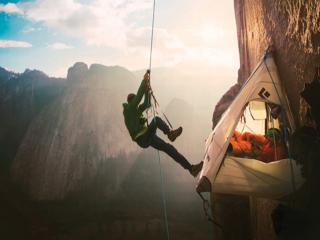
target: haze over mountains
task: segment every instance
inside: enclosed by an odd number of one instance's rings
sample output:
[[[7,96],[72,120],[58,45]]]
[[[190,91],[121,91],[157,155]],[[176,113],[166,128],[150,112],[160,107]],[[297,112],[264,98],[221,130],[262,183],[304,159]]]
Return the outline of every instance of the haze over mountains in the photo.
[[[121,66],[110,67],[94,64],[89,67],[84,63],[77,63],[69,69],[67,79],[54,79],[37,70],[27,70],[20,75],[1,68],[0,75],[1,112],[4,113],[0,123],[0,138],[2,146],[9,146],[1,149],[1,158],[16,185],[32,199],[50,208],[44,201],[53,201],[63,205],[54,209],[55,214],[46,216],[64,225],[66,221],[73,226],[72,236],[82,229],[82,225],[74,227],[74,217],[81,214],[82,204],[93,204],[97,207],[86,207],[86,214],[94,217],[84,218],[84,222],[97,221],[95,211],[104,214],[103,221],[110,222],[106,225],[109,233],[115,224],[121,223],[121,228],[114,232],[114,237],[123,232],[123,226],[135,224],[141,222],[140,230],[131,229],[125,233],[132,237],[150,231],[151,224],[155,230],[152,234],[163,231],[162,220],[162,201],[158,157],[153,149],[141,150],[131,140],[124,124],[122,113],[122,105],[128,93],[137,91],[143,71],[131,72]],[[153,88],[162,108],[166,113],[174,127],[184,126],[184,133],[174,144],[192,163],[199,162],[202,158],[204,141],[211,128],[211,115],[214,104],[220,93],[200,82],[205,76],[193,76],[171,69],[155,69],[152,73]],[[197,226],[203,216],[201,203],[194,191],[195,181],[189,174],[165,154],[161,153],[161,165],[164,169],[167,200],[171,210],[170,217],[175,218],[176,233],[184,235],[186,227],[191,231],[199,231],[207,226]],[[206,234],[201,237],[196,239],[208,239]],[[71,200],[73,207],[66,205]]]
[[[1,133],[2,147],[11,142],[7,140],[13,139],[16,149],[2,148],[3,161],[7,161],[8,167],[15,156],[12,173],[15,179],[31,192],[34,197],[40,199],[61,199],[69,190],[78,189],[77,184],[84,179],[88,182],[94,176],[100,162],[107,158],[116,157],[120,154],[129,155],[140,150],[130,140],[123,123],[122,110],[121,104],[126,97],[127,93],[136,91],[143,72],[139,71],[133,73],[121,67],[109,67],[97,64],[92,64],[89,69],[85,63],[77,63],[69,69],[67,79],[60,79],[50,78],[45,74],[36,70],[27,70],[21,74],[14,73],[1,68],[0,74],[1,90],[1,109],[5,117],[1,119]],[[183,126],[184,132],[181,138],[177,140],[176,146],[193,162],[198,162],[202,156],[202,147],[206,136],[210,129],[210,115],[213,104],[211,100],[217,98],[219,94],[206,94],[215,90],[199,83],[205,76],[191,76],[183,72],[172,69],[155,69],[152,73],[152,82],[154,91],[161,105],[173,123],[174,127]],[[17,136],[12,138],[14,131]],[[192,151],[188,146],[193,145]],[[47,169],[52,169],[51,174]]]
[[[37,114],[47,105],[63,92],[65,84],[64,79],[51,78],[39,71],[26,69],[25,72],[20,74],[12,72],[0,67],[0,110],[1,114],[0,123],[0,145],[1,167],[8,169],[13,159],[25,133],[30,123]]]
[[[92,65],[89,70],[84,63],[78,63],[69,69],[66,88],[63,95],[41,112],[31,124],[16,156],[12,171],[15,179],[25,185],[24,189],[29,189],[32,196],[37,199],[62,199],[67,193],[85,188],[92,182],[102,162],[109,158],[116,157],[122,154],[125,156],[138,150],[127,136],[122,117],[121,103],[127,91],[134,86],[134,76],[125,69],[118,67],[106,67],[99,65]],[[128,163],[124,163],[122,167],[127,168]]]

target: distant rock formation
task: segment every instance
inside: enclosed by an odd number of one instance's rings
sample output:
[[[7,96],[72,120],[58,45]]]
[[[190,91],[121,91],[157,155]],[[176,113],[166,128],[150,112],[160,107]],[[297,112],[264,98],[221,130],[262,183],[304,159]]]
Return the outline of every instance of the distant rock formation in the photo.
[[[68,71],[67,78],[70,83],[71,80],[71,82],[83,80],[87,80],[88,68],[87,64],[86,64],[82,62],[78,62],[68,69]]]
[[[77,63],[68,70],[67,82],[73,82],[66,87],[63,95],[58,98],[42,112],[38,115],[29,128],[16,156],[12,170],[15,181],[27,191],[33,199],[44,199],[49,200],[62,199],[68,194],[89,188],[106,162],[124,156],[119,161],[125,161],[127,155],[137,151],[137,147],[132,142],[125,128],[122,113],[122,103],[126,98],[126,94],[137,87],[136,78],[127,70],[120,67],[108,67],[101,65],[92,65],[89,70],[85,63]],[[115,173],[116,169],[112,169],[113,165],[110,165],[109,174]],[[123,168],[127,169],[131,166],[127,163],[123,162]],[[104,184],[108,186],[109,182]]]
[[[163,221],[163,196],[167,201],[171,234],[180,239],[206,239],[209,225],[203,224],[203,215],[199,198],[194,191],[194,178],[164,153],[160,153],[160,161],[164,177],[160,180],[159,158],[156,151],[152,148],[140,150],[132,141],[124,125],[121,106],[129,92],[136,92],[143,73],[134,78],[131,72],[119,66],[109,67],[94,63],[89,69],[84,63],[78,63],[71,67],[60,94],[56,96],[35,115],[26,126],[27,131],[18,142],[19,148],[12,166],[10,185],[0,178],[0,191],[7,193],[0,202],[5,209],[2,215],[7,218],[2,227],[10,237],[32,235],[33,238],[46,239],[53,238],[79,239],[79,236],[86,239],[98,238],[115,239],[139,239],[143,238],[163,239],[165,232]],[[199,133],[210,128],[206,117],[199,114],[196,122],[192,120],[196,118],[190,104],[182,100],[172,99],[175,94],[167,94],[169,98],[159,97],[161,103],[165,102],[164,107],[169,102],[166,113],[175,127],[181,124],[185,127],[184,134],[173,144],[189,157],[193,149],[197,149],[202,157],[190,158],[193,163],[202,158],[203,141],[197,139]],[[42,87],[44,96],[52,91]],[[168,86],[163,86],[159,93],[166,91]],[[17,188],[28,194],[17,194]],[[11,129],[9,138],[16,132]],[[163,186],[165,190],[165,197],[161,191]],[[14,232],[18,225],[19,233]],[[201,121],[207,124],[204,128]],[[17,95],[13,95],[12,99],[16,99]],[[172,79],[162,79],[167,82]],[[164,140],[169,141],[165,135]]]
[[[24,73],[15,73],[0,67],[0,110],[1,114],[0,123],[0,165],[2,169],[6,171],[9,169],[24,135],[30,123],[35,117],[40,112],[52,101],[63,92],[65,81],[62,79],[51,78],[42,72],[40,71],[27,69]]]
[[[3,85],[6,81],[10,80],[10,79],[18,76],[18,74],[11,71],[9,71],[1,67],[0,68],[0,83]]]

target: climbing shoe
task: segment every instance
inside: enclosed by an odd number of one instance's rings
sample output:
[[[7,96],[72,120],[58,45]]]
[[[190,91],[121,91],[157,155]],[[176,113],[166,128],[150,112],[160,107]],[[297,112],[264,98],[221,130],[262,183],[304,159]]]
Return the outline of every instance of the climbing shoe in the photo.
[[[176,138],[181,135],[183,129],[181,128],[183,127],[180,127],[174,130],[171,130],[167,135],[169,139],[171,142],[175,141]]]
[[[191,168],[189,170],[190,174],[194,177],[195,177],[199,174],[202,169],[203,165],[203,161],[200,162],[200,163],[193,165],[191,165]]]

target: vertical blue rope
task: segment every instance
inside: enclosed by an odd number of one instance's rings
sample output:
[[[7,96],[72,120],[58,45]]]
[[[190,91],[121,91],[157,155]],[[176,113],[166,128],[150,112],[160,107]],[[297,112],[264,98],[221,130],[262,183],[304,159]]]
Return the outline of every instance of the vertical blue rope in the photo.
[[[160,154],[159,150],[157,150],[158,155],[158,159],[160,176],[161,189],[163,205],[164,213],[164,219],[166,231],[166,234],[167,240],[170,240],[168,222],[166,201],[165,188],[164,177],[163,175],[161,163]],[[151,77],[151,66],[152,62],[153,44],[154,28],[155,16],[155,12],[156,0],[153,1],[152,22],[151,33],[150,48],[149,67],[150,72],[149,74],[150,79]],[[153,106],[152,108],[154,117],[155,117],[155,110]]]
[[[154,0],[153,3],[152,20],[151,33],[150,48],[149,66],[149,70],[151,70],[152,56],[153,50],[153,44],[154,28],[155,16],[155,12],[156,0]],[[150,77],[151,75],[151,71],[150,72]]]
[[[168,221],[167,212],[166,196],[165,191],[165,179],[164,174],[162,170],[160,155],[159,150],[157,150],[158,156],[159,169],[160,175],[161,190],[162,194],[163,205],[164,217],[166,232],[167,240],[170,240],[169,231]]]

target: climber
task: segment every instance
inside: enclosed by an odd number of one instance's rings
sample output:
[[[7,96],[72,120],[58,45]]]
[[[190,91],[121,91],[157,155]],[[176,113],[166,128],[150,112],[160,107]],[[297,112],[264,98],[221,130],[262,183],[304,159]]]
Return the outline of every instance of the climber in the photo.
[[[270,128],[272,129],[268,129],[266,135],[257,134],[246,132],[242,134],[236,131],[235,131],[233,136],[230,141],[230,143],[227,151],[233,155],[239,157],[248,157],[252,158],[257,159],[266,163],[286,158],[286,152],[284,144],[282,140],[280,130],[275,128]]]
[[[151,146],[156,149],[162,151],[166,153],[184,168],[188,170],[192,176],[196,177],[202,169],[203,162],[193,165],[191,165],[185,157],[176,150],[174,146],[164,141],[155,134],[158,128],[168,137],[171,142],[175,141],[176,138],[181,135],[182,131],[182,126],[174,130],[170,130],[167,124],[159,117],[155,116],[149,125],[147,125],[147,119],[143,117],[143,112],[150,107],[150,99],[151,95],[150,90],[150,73],[151,72],[147,71],[144,76],[139,88],[137,94],[130,93],[127,97],[127,102],[123,104],[123,113],[126,126],[133,141],[135,141],[140,147],[145,148]],[[141,101],[144,95],[144,102],[139,105]]]

